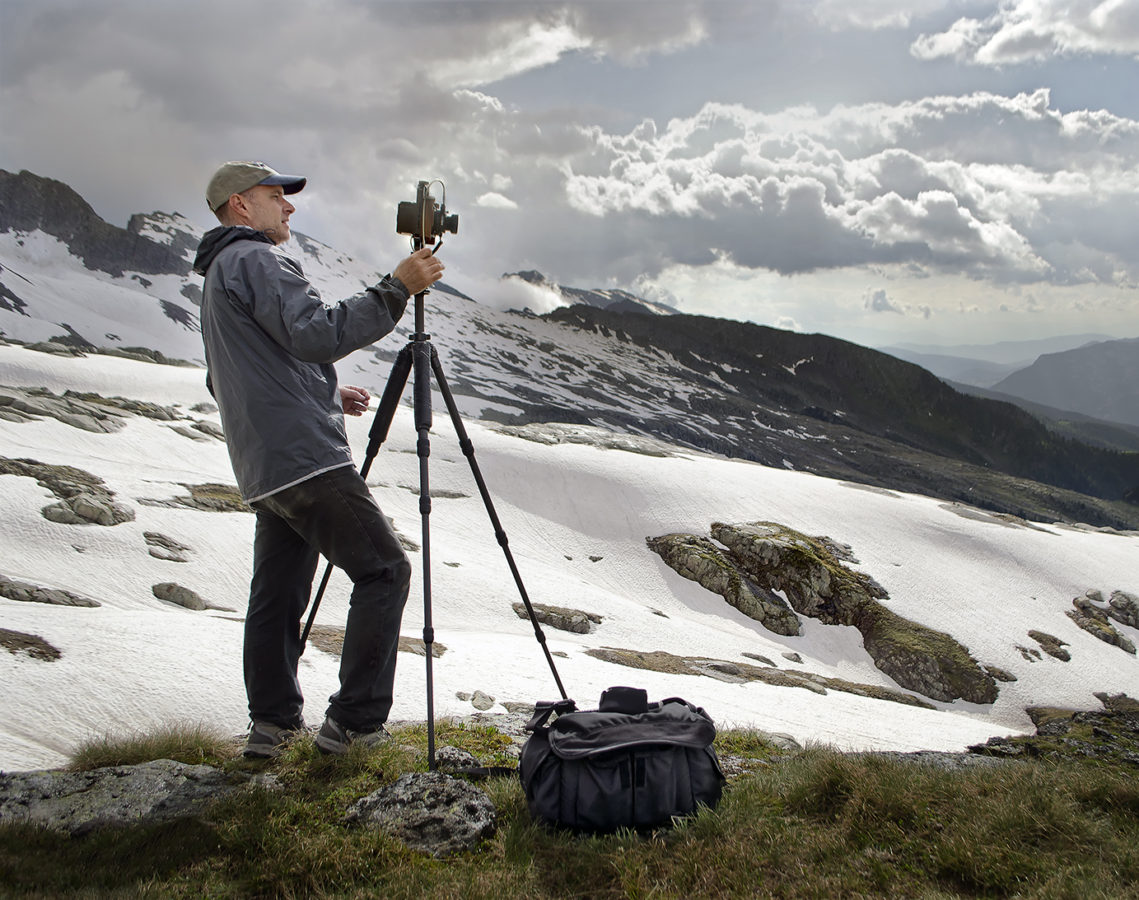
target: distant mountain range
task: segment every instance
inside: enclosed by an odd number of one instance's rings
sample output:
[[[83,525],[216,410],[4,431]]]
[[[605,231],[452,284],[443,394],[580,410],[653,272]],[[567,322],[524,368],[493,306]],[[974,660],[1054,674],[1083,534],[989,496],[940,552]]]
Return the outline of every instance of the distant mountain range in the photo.
[[[707,317],[681,315],[623,292],[553,287],[575,305],[541,316],[497,309],[442,283],[429,294],[429,328],[463,413],[509,425],[543,421],[589,424],[620,432],[655,436],[679,445],[880,487],[912,491],[1029,518],[1070,520],[1127,528],[1139,528],[1139,454],[1094,447],[1050,431],[1037,418],[1008,403],[961,394],[918,365],[844,341]],[[0,335],[26,343],[53,339],[73,347],[121,352],[137,347],[200,363],[201,346],[196,324],[201,280],[189,273],[190,260],[200,235],[181,215],[165,213],[133,216],[126,230],[108,225],[68,186],[28,173],[0,173]],[[308,275],[330,301],[356,292],[380,273],[296,231],[285,252],[300,259]],[[381,391],[408,321],[392,337],[341,362],[342,378]],[[549,286],[538,272],[522,272],[507,276]]]
[[[1032,365],[1015,372],[993,386],[994,390],[1023,398],[1030,401],[1068,410],[1075,410],[1092,417],[1139,426],[1139,339],[1108,341],[1077,349],[1041,355]]]

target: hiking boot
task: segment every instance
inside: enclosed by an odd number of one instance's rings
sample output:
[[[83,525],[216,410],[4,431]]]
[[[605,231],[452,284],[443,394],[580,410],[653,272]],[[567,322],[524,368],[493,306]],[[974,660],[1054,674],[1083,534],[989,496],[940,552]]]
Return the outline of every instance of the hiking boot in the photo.
[[[317,748],[324,754],[343,755],[348,752],[350,745],[358,744],[368,748],[373,748],[387,741],[391,736],[382,725],[373,730],[365,731],[357,731],[343,727],[331,717],[327,717],[316,736],[315,741]]]
[[[276,758],[287,743],[305,729],[303,725],[287,727],[281,726],[265,721],[253,720],[246,745],[242,752],[243,756],[247,758]]]

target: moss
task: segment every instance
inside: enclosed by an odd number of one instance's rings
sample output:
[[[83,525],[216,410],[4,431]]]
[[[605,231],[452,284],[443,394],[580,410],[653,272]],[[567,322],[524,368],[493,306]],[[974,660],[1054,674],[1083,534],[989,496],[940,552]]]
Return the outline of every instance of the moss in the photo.
[[[712,524],[712,535],[726,546],[749,576],[768,589],[784,591],[796,611],[817,618],[824,623],[854,626],[863,634],[864,645],[878,667],[904,687],[939,700],[951,701],[960,698],[982,703],[994,702],[998,692],[996,681],[970,655],[968,650],[947,634],[910,622],[879,603],[877,599],[889,596],[870,576],[850,569],[836,556],[834,542],[826,538],[813,538],[779,523],[761,521],[742,525]]]

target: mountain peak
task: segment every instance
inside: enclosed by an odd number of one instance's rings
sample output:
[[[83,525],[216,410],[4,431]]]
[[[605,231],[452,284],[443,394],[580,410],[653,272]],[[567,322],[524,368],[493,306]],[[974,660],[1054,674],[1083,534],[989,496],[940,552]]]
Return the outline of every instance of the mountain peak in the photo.
[[[145,274],[186,274],[191,266],[175,249],[151,238],[110,224],[103,220],[85,200],[68,185],[24,170],[15,174],[0,169],[0,232],[14,231],[27,233],[39,230],[67,244],[72,254],[81,259],[86,267],[120,277],[127,271]]]

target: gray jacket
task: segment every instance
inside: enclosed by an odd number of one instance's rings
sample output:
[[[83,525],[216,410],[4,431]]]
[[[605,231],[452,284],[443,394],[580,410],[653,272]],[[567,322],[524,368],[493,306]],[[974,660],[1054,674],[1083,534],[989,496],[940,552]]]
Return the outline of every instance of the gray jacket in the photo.
[[[193,269],[204,276],[201,322],[209,388],[217,401],[234,474],[243,497],[250,502],[337,467],[352,465],[335,370],[332,363],[390,333],[406,307],[408,292],[398,279],[387,277],[377,285],[332,306],[325,305],[296,262],[274,252],[266,235],[245,227],[222,227],[207,232],[199,246]]]

